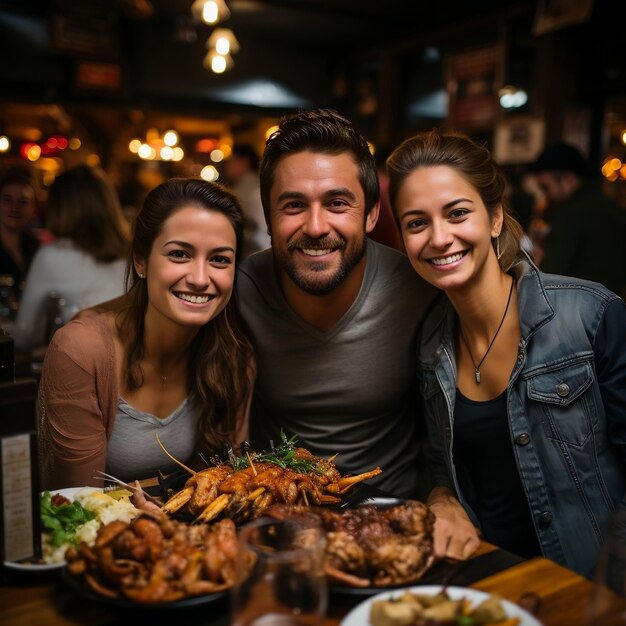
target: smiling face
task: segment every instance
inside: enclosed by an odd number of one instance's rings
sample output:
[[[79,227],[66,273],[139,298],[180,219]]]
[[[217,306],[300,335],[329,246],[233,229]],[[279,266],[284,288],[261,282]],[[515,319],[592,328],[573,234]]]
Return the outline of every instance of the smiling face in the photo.
[[[15,230],[22,231],[26,227],[33,216],[35,205],[34,192],[33,188],[29,186],[11,182],[6,184],[0,192],[0,225],[7,230]]]
[[[278,163],[270,194],[272,243],[273,253],[283,281],[289,281],[299,289],[311,295],[326,295],[340,285],[363,260],[365,249],[365,236],[375,225],[378,213],[376,205],[365,218],[365,199],[358,175],[358,169],[352,157],[347,153],[336,155],[313,152],[302,152],[287,156]]]
[[[144,274],[147,282],[148,302],[146,317],[155,320],[158,325],[167,322],[180,326],[197,328],[207,323],[222,311],[231,297],[235,272],[236,235],[233,227],[225,215],[219,212],[192,205],[176,210],[164,223],[161,231],[155,239],[147,261],[135,259],[135,268],[138,274]]]
[[[500,268],[490,239],[499,235],[502,225],[502,207],[497,208],[492,219],[476,189],[453,168],[446,166],[420,167],[407,176],[400,186],[396,199],[396,208],[408,257],[417,273],[433,285],[444,290],[460,289],[482,278],[491,276],[493,271],[500,273]]]

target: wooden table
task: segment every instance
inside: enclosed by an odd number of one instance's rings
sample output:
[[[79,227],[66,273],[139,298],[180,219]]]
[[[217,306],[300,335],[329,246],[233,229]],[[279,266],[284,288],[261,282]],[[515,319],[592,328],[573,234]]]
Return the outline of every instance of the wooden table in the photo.
[[[58,576],[26,577],[19,575],[0,587],[0,626],[110,626],[164,623],[177,626],[226,626],[228,622],[228,597],[208,606],[199,613],[197,609],[190,613],[169,611],[145,616],[140,613],[122,614],[75,594]],[[588,626],[586,614],[594,586],[592,582],[544,558],[536,558],[514,565],[469,585],[476,589],[497,593],[515,603],[524,592],[536,592],[542,600],[536,618],[546,626]],[[324,626],[337,626],[348,611],[361,601],[363,597],[337,596],[330,594],[329,609]],[[495,548],[485,543],[476,556],[487,554]],[[619,609],[626,613],[626,599],[618,598]],[[471,560],[466,569],[470,570],[473,564]]]

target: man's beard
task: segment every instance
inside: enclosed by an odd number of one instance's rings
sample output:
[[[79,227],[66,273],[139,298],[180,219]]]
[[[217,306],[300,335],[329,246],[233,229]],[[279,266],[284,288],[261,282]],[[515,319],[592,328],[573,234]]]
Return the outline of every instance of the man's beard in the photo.
[[[350,249],[343,238],[337,238],[313,239],[305,237],[288,242],[288,252],[297,249],[326,249],[339,250],[341,255],[339,267],[329,276],[316,275],[327,271],[328,263],[324,261],[307,263],[307,272],[302,272],[291,255],[287,254],[278,259],[279,264],[293,282],[302,290],[312,295],[320,296],[327,295],[340,285],[347,278],[363,257],[365,252],[365,242],[364,238],[360,241],[356,242],[354,247]]]

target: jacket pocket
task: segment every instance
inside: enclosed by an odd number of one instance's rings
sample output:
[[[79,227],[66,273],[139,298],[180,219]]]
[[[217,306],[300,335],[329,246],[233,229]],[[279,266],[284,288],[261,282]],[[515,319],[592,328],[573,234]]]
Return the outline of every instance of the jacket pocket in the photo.
[[[529,408],[531,413],[538,411],[547,436],[580,447],[584,446],[593,429],[593,425],[597,418],[597,413],[592,392],[586,393],[591,387],[594,381],[594,376],[591,361],[576,361],[543,368],[527,378],[528,396],[532,402]]]

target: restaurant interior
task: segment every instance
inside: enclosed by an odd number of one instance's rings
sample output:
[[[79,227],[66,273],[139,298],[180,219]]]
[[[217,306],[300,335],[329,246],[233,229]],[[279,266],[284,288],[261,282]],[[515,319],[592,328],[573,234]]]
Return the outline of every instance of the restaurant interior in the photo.
[[[41,201],[56,174],[79,161],[101,165],[121,187],[148,189],[161,179],[181,173],[216,178],[233,142],[247,142],[261,151],[266,135],[284,113],[315,106],[333,107],[355,122],[375,148],[390,147],[416,131],[438,126],[454,127],[488,143],[503,166],[530,163],[544,145],[561,139],[578,145],[598,167],[610,162],[604,172],[612,195],[621,196],[621,160],[626,149],[621,137],[626,127],[626,62],[620,46],[622,25],[606,2],[569,2],[494,0],[475,2],[418,3],[407,0],[232,0],[220,3],[213,25],[202,20],[204,0],[35,0],[1,0],[0,5],[0,46],[3,62],[0,71],[0,163],[3,169],[12,164],[28,164],[37,176]],[[215,52],[216,35],[232,37],[230,52],[223,57]],[[166,131],[174,131],[172,146],[163,144]],[[211,68],[215,55],[224,67]]]
[[[333,108],[350,119],[369,141],[372,153],[381,155],[414,133],[436,127],[461,131],[489,147],[496,161],[513,177],[523,174],[547,145],[561,141],[575,145],[588,158],[608,194],[626,211],[626,57],[623,44],[624,21],[613,4],[603,0],[461,0],[430,2],[412,0],[0,0],[0,175],[16,167],[28,169],[34,181],[40,226],[44,232],[46,200],[57,175],[78,164],[100,167],[115,186],[126,215],[132,219],[146,193],[170,177],[187,176],[223,181],[225,164],[237,144],[249,144],[261,155],[265,142],[285,114],[316,107]],[[494,622],[475,621],[466,610],[463,621],[430,621],[410,624],[499,624],[503,626],[595,626],[601,624],[588,616],[599,589],[592,581],[544,557],[525,559],[482,540],[472,558],[460,563],[438,562],[421,580],[433,593],[448,589],[467,606],[488,597],[502,598],[504,613]],[[19,566],[0,570],[0,622],[20,626],[31,624],[109,626],[142,622],[221,626],[231,624],[227,585],[182,601],[154,605],[98,595],[50,569],[35,573]],[[13,418],[0,421],[1,441],[27,432],[29,456],[24,472],[5,481],[0,492],[0,507],[15,494],[37,484],[34,473],[36,417],[35,401],[44,352],[15,355],[16,376],[10,385],[0,382],[0,412]],[[371,584],[369,589],[330,585],[321,626],[369,626],[369,598],[381,590]],[[174,491],[162,475],[140,486],[145,496],[181,493],[188,484],[179,481]],[[626,599],[611,593],[612,620],[605,624],[626,624]],[[83,574],[89,567],[89,552],[75,553],[70,562]],[[407,504],[382,496],[380,510]],[[39,489],[26,497],[37,517]],[[9,460],[10,451],[0,446],[0,464]]]

